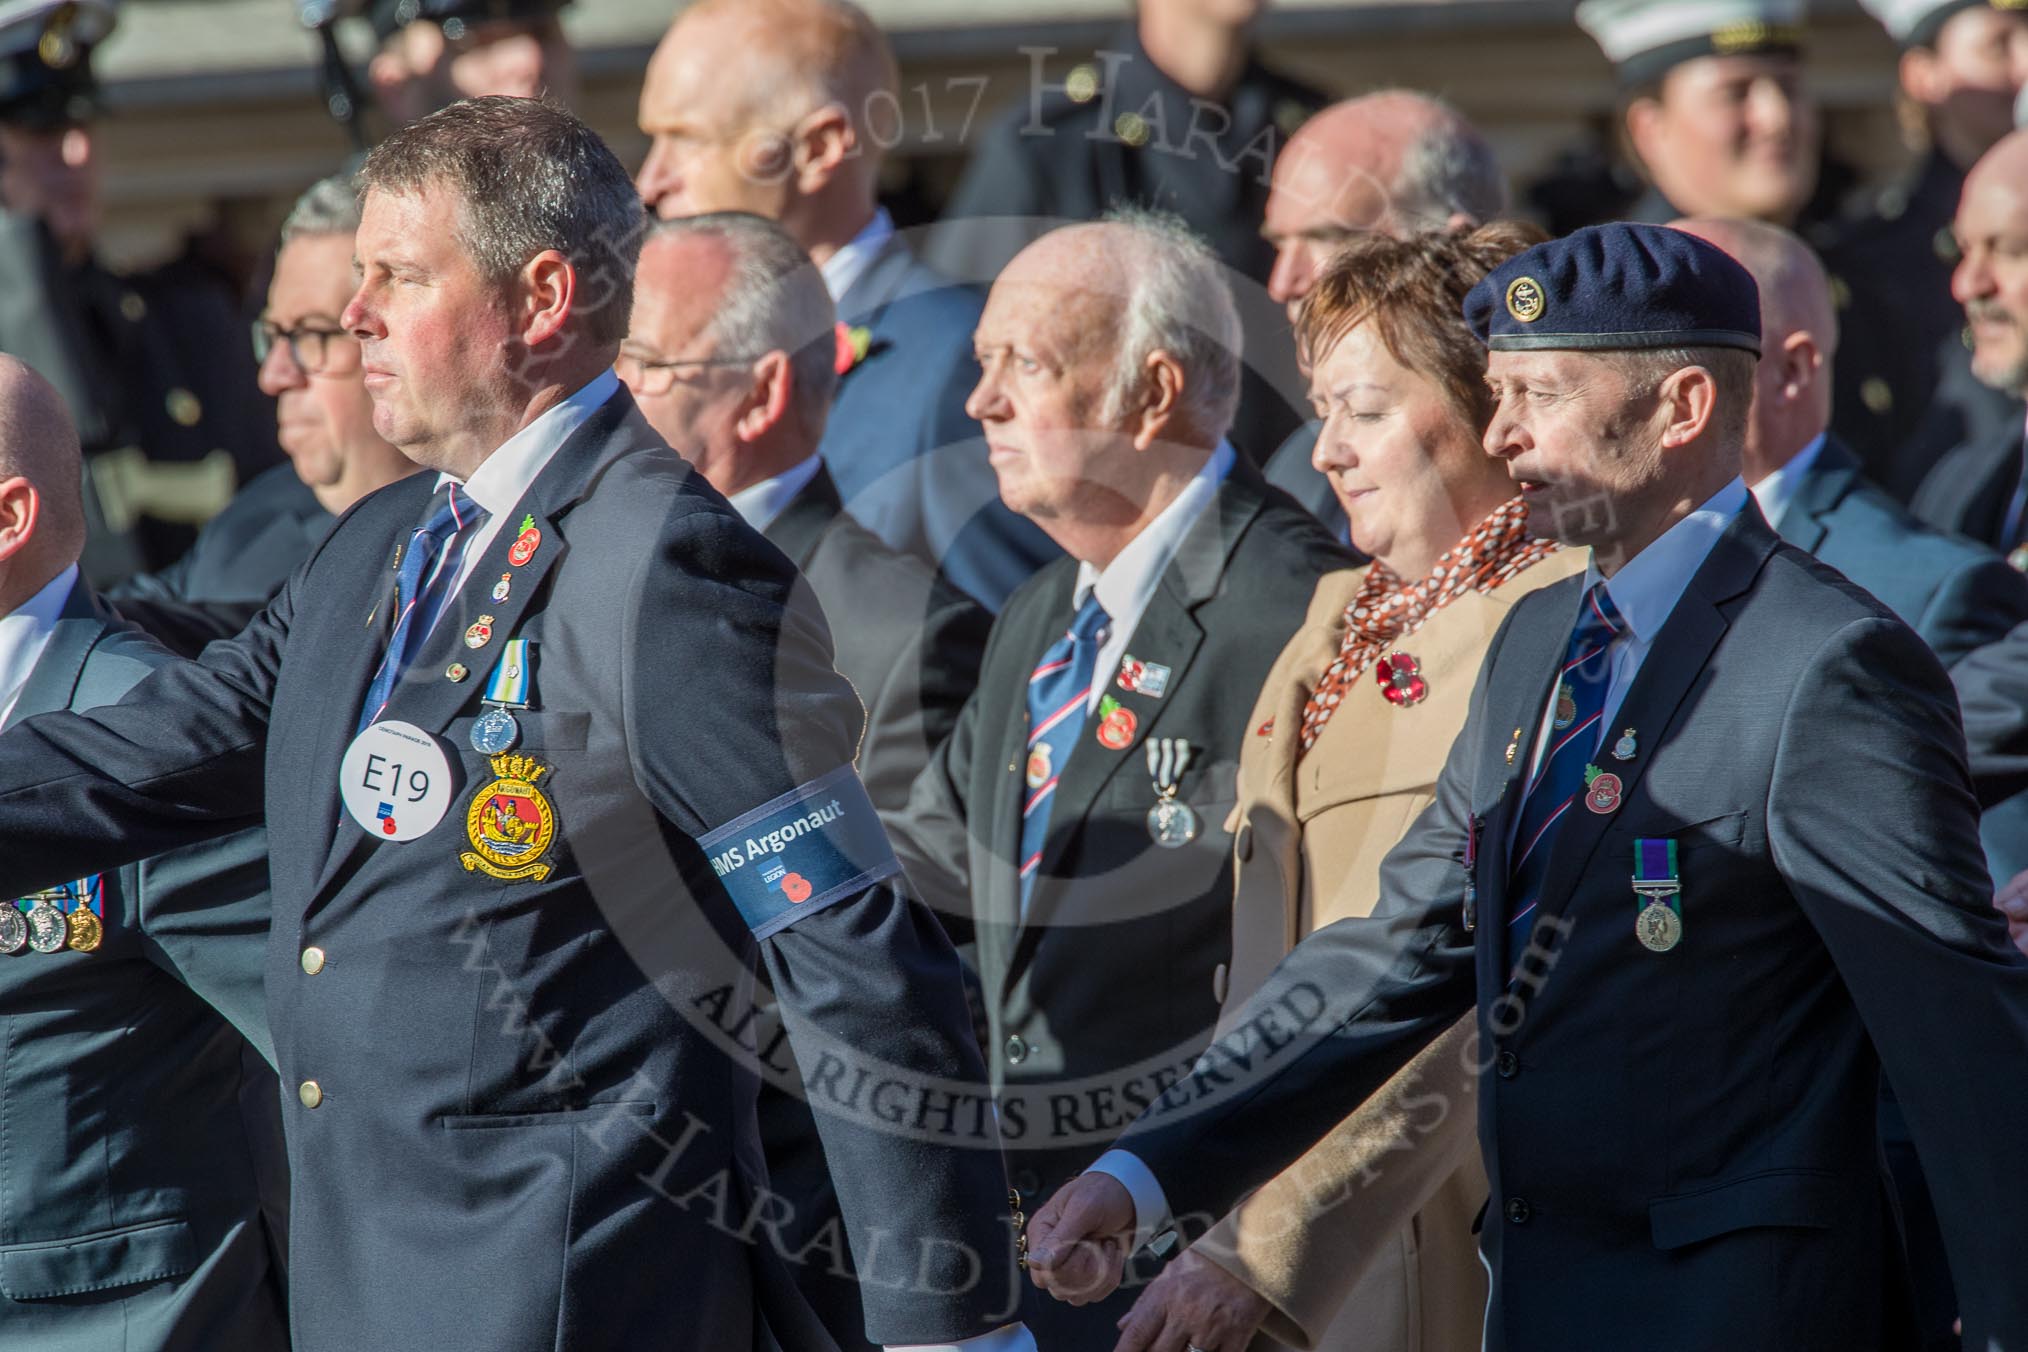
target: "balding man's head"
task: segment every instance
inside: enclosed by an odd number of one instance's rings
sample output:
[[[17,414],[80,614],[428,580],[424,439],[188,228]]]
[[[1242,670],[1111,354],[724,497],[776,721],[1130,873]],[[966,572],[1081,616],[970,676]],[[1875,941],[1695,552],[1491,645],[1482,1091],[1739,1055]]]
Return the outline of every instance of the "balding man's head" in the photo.
[[[1479,223],[1503,215],[1507,205],[1506,183],[1490,146],[1469,122],[1443,102],[1407,90],[1386,90],[1338,103],[1314,116],[1292,137],[1277,160],[1262,231],[1278,251],[1268,290],[1274,298],[1290,306],[1306,295],[1332,250],[1349,236],[1372,231],[1403,238],[1420,232]]]
[[[52,385],[18,359],[0,354],[0,615],[11,611],[79,557],[85,540],[80,443],[68,410]]]
[[[2014,396],[2028,392],[2028,130],[2006,135],[1978,161],[1967,176],[1953,227],[1960,257],[1952,276],[1952,294],[1965,308],[1973,343],[1972,370],[1980,381]]]
[[[1764,222],[1734,218],[1697,218],[1674,221],[1675,227],[1698,236],[1724,250],[1751,273],[1759,290],[1762,344],[1743,457],[1743,474],[1750,485],[1780,468],[1826,430],[1830,420],[1832,363],[1837,343],[1837,319],[1828,276],[1810,248],[1792,232]]]
[[[990,292],[974,338],[983,373],[966,410],[982,424],[1004,502],[1035,520],[1072,555],[1101,565],[1194,474],[1230,424],[1238,397],[1241,327],[1221,265],[1205,243],[1174,217],[1143,211],[1116,211],[1099,223],[1060,228],[1031,243],[1007,265]]]
[[[651,59],[639,105],[638,125],[653,140],[637,184],[649,207],[662,218],[741,210],[779,221],[808,249],[851,222],[852,231],[871,214],[882,147],[890,136],[898,74],[887,39],[863,10],[845,0],[700,0],[680,14]]]

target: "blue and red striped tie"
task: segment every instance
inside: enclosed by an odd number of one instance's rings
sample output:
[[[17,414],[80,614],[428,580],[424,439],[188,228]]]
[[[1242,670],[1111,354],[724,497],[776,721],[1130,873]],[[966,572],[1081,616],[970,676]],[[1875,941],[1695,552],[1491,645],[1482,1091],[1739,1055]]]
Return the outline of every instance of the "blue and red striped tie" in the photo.
[[[428,635],[450,594],[460,563],[459,537],[480,527],[489,515],[451,483],[433,495],[429,515],[413,532],[404,552],[397,575],[396,617],[383,660],[372,679],[360,713],[357,729],[363,731],[384,709],[398,681]]]
[[[1024,911],[1038,873],[1057,782],[1071,755],[1085,722],[1098,651],[1104,644],[1108,619],[1094,592],[1078,610],[1068,630],[1050,646],[1030,676],[1027,687],[1028,733],[1024,771],[1026,788],[1020,835],[1020,894]]]
[[[1566,652],[1555,696],[1556,710],[1549,735],[1551,739],[1524,801],[1514,840],[1514,855],[1508,891],[1511,909],[1507,936],[1510,956],[1517,961],[1530,939],[1557,828],[1587,793],[1586,773],[1600,745],[1606,693],[1610,683],[1612,646],[1627,630],[1601,581],[1587,592]]]

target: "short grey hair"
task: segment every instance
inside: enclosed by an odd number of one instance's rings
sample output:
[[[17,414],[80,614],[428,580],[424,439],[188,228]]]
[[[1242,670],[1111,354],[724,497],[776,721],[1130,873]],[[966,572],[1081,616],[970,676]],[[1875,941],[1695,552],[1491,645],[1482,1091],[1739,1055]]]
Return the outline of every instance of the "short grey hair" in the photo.
[[[301,236],[355,235],[360,223],[359,189],[352,173],[342,173],[329,176],[313,184],[298,197],[281,226],[279,243],[284,246]]]
[[[1736,446],[1742,444],[1747,430],[1759,359],[1757,353],[1738,347],[1683,347],[1646,349],[1615,349],[1601,352],[1643,398],[1652,395],[1673,374],[1692,365],[1711,372],[1720,401],[1712,423],[1720,438]]]
[[[1178,410],[1194,428],[1220,438],[1230,429],[1240,397],[1242,328],[1222,262],[1203,238],[1174,213],[1135,206],[1117,206],[1105,212],[1102,222],[1131,229],[1135,236],[1119,333],[1119,349],[1102,412],[1108,423],[1118,420],[1143,378],[1147,358],[1158,350],[1169,353],[1184,371],[1184,390]]]
[[[727,353],[757,359],[773,350],[790,355],[793,407],[802,429],[813,440],[822,434],[839,380],[837,369],[836,307],[821,274],[800,245],[778,223],[754,214],[728,211],[657,221],[649,227],[649,240],[695,237],[721,240],[733,254],[733,271],[711,320],[710,331]]]
[[[460,101],[393,132],[370,152],[359,174],[361,197],[374,190],[405,196],[433,187],[448,189],[461,205],[456,230],[467,252],[489,280],[505,284],[533,257],[548,249],[561,253],[575,268],[586,337],[615,349],[628,330],[634,275],[647,216],[628,173],[595,131],[559,105],[546,100],[490,96]]]
[[[1462,215],[1477,225],[1505,217],[1509,208],[1508,183],[1492,147],[1471,123],[1442,101],[1419,95],[1443,115],[1404,152],[1397,179],[1391,190],[1394,210],[1404,229],[1413,232],[1444,229],[1453,215]]]

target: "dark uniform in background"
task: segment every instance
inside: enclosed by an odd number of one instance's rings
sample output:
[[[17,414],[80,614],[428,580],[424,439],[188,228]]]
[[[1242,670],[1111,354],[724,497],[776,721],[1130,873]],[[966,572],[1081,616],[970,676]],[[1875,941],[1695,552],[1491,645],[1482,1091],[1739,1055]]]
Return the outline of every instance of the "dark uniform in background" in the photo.
[[[1306,417],[1302,385],[1296,376],[1286,314],[1264,294],[1275,251],[1260,235],[1273,163],[1288,138],[1329,98],[1250,57],[1231,88],[1219,101],[1195,97],[1153,63],[1131,24],[1057,84],[1046,81],[1039,59],[1020,98],[986,129],[929,248],[929,262],[951,277],[982,285],[990,281],[1025,243],[1064,221],[1093,220],[1117,204],[1173,210],[1205,237],[1226,265],[1263,286],[1233,288],[1247,337],[1241,406],[1229,438],[1254,463],[1261,464]]]
[[[224,505],[236,484],[277,463],[273,403],[256,388],[249,332],[231,283],[192,253],[140,274],[118,275],[91,255],[69,257],[46,220],[29,217],[0,200],[0,350],[19,357],[58,387],[78,427],[87,460],[91,533],[82,567],[98,585],[174,559],[188,547],[195,527]],[[116,13],[110,0],[33,5],[0,28],[0,121],[24,135],[55,136],[86,127],[99,107],[90,67],[92,46],[111,29]]]

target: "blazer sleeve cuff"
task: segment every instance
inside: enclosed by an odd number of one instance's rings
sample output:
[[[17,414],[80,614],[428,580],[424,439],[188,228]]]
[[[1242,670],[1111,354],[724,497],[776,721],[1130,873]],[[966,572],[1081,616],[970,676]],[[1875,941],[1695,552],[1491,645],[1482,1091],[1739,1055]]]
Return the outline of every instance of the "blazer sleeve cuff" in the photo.
[[[1106,1174],[1116,1179],[1127,1189],[1134,1203],[1136,1215],[1133,1251],[1137,1252],[1170,1227],[1171,1213],[1165,1192],[1147,1165],[1136,1155],[1126,1150],[1112,1149],[1102,1155],[1087,1171]]]
[[[890,1345],[885,1352],[1037,1352],[1037,1345],[1032,1335],[1023,1324],[1013,1323],[985,1334],[953,1342],[925,1345]]]

